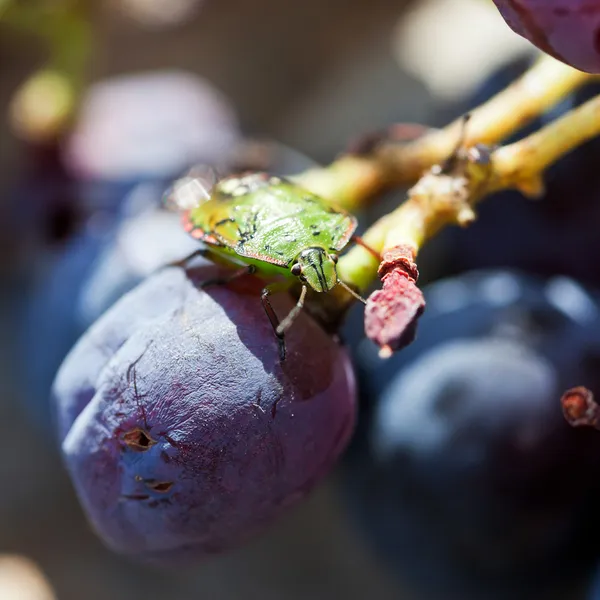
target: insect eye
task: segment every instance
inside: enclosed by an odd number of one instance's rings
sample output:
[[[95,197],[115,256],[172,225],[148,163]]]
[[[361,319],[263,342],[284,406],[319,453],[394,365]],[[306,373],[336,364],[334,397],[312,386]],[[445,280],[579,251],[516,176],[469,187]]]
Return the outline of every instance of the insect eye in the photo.
[[[338,260],[339,260],[339,256],[334,254],[330,254],[329,256],[332,261],[337,264]]]
[[[295,276],[300,276],[302,273],[302,267],[299,263],[295,263],[292,267],[291,269],[291,273]]]

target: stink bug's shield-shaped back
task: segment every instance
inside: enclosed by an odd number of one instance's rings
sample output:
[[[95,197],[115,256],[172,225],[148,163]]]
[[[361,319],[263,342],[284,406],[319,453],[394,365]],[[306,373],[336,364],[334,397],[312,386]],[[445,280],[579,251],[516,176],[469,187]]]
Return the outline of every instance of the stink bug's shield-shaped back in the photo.
[[[257,173],[238,178],[230,178],[223,180],[216,185],[210,199],[187,211],[184,220],[188,232],[194,237],[207,243],[227,249],[238,256],[256,262],[289,268],[302,251],[315,246],[334,253],[340,252],[348,243],[356,228],[356,219],[348,213],[331,205],[323,199],[287,180],[262,173]]]

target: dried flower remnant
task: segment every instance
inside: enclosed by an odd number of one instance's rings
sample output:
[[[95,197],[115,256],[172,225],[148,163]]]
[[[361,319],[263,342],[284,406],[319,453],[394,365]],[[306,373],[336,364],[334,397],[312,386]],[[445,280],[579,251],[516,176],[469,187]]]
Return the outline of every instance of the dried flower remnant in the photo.
[[[416,285],[418,272],[414,259],[414,253],[409,246],[399,246],[384,253],[378,272],[379,276],[383,283],[383,288],[375,292],[369,297],[365,311],[365,330],[367,337],[380,345],[380,357],[389,357],[394,351],[411,343],[415,337],[417,321],[426,306],[422,292]]]
[[[593,392],[582,386],[569,389],[565,392],[561,398],[561,402],[564,416],[568,423],[574,427],[583,427],[581,426],[593,427],[600,430],[600,405],[595,401]]]
[[[373,293],[369,299],[365,315],[365,329],[367,337],[379,345],[381,358],[389,358],[394,351],[411,343],[415,337],[417,322],[425,307],[423,295],[416,285],[418,271],[415,262],[417,252],[424,242],[446,224],[451,223],[466,227],[476,219],[472,206],[482,184],[489,175],[491,150],[486,146],[479,144],[467,149],[462,147],[469,118],[467,114],[463,120],[463,127],[456,149],[442,164],[432,167],[408,193],[408,200],[387,218],[382,219],[377,227],[381,227],[384,239],[382,259],[378,269],[378,274],[383,283],[383,289]]]

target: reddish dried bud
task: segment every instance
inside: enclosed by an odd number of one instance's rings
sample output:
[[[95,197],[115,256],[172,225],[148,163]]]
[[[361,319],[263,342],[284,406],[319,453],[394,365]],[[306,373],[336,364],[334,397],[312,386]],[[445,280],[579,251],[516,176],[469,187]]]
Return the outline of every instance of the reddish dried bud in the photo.
[[[378,272],[379,277],[384,281],[388,274],[395,270],[399,270],[405,273],[407,277],[415,282],[418,280],[419,274],[417,267],[414,261],[415,255],[415,251],[411,246],[403,245],[399,245],[383,253]]]
[[[383,288],[375,292],[369,297],[365,311],[365,332],[368,338],[380,346],[380,356],[389,357],[393,351],[401,348],[411,343],[415,337],[417,321],[425,307],[425,301],[422,293],[416,285],[418,271],[414,261],[414,251],[409,246],[398,246],[384,253],[379,269],[379,275],[383,283]]]
[[[588,389],[582,386],[579,386],[566,391],[561,398],[561,402],[564,416],[568,423],[574,427],[585,426],[590,426],[600,430],[600,406],[595,402],[593,393]]]

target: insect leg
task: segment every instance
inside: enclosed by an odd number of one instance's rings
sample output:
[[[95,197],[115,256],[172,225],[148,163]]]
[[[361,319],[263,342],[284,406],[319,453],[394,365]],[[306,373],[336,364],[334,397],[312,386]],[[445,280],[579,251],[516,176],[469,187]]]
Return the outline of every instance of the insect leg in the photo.
[[[272,284],[265,287],[262,291],[261,298],[261,302],[275,334],[278,340],[280,360],[283,362],[286,357],[286,353],[284,337],[284,332],[279,332],[280,322],[276,314],[268,297],[270,294],[281,291],[290,286],[286,283],[285,287],[280,284]]]
[[[296,305],[288,314],[283,321],[281,321],[276,330],[276,334],[283,336],[287,330],[293,323],[303,308],[306,295],[307,291],[307,286],[303,284],[301,293]]]
[[[207,248],[199,248],[189,255],[177,261],[173,261],[166,266],[173,267],[179,267],[183,268],[187,266],[191,261],[200,256],[212,259],[213,255]]]

